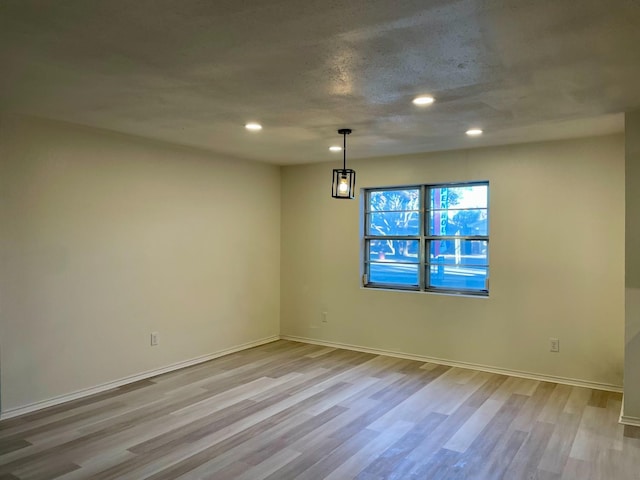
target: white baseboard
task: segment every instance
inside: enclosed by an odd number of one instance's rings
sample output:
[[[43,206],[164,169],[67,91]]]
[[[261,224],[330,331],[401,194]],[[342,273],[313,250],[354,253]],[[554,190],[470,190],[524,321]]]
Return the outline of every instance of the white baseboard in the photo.
[[[388,350],[360,346],[343,343],[318,340],[304,337],[286,335],[272,336],[180,362],[156,369],[129,376],[103,384],[5,411],[0,413],[0,420],[4,420],[106,391],[111,389],[204,362],[226,355],[276,341],[280,339],[344,349],[413,360],[494,373],[542,381],[546,381],[607,391],[622,392],[622,386],[587,381],[500,368],[471,363],[454,361],[427,356],[410,354]],[[627,425],[640,426],[640,418],[624,416],[621,410],[620,423]]]
[[[475,370],[541,381],[551,382],[600,390],[616,392],[622,392],[622,386],[588,381],[563,377],[507,369],[472,363],[455,361],[420,355],[409,354],[393,351],[335,342],[324,341],[303,337],[287,335],[281,335],[280,339],[357,351],[406,359],[432,363]]]
[[[176,363],[163,367],[132,375],[96,386],[84,389],[27,405],[10,409],[6,411],[0,412],[0,420],[8,419],[60,404],[92,395],[138,381],[201,363],[223,356],[240,351],[276,341],[280,338],[277,334],[269,337],[246,343],[194,358]]]
[[[640,418],[638,417],[633,417],[621,415],[618,422],[624,425],[628,425],[633,426],[640,427]]]
[[[625,416],[624,413],[624,396],[623,398],[619,420],[620,424],[633,426],[640,427],[640,419],[639,417],[629,416]]]

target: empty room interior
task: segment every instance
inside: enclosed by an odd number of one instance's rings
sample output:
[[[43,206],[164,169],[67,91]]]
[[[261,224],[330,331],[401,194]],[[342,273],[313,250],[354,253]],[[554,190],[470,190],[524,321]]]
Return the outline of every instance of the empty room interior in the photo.
[[[0,480],[172,479],[398,479],[640,479],[640,9],[638,1],[410,0],[301,1],[161,0],[0,0]]]

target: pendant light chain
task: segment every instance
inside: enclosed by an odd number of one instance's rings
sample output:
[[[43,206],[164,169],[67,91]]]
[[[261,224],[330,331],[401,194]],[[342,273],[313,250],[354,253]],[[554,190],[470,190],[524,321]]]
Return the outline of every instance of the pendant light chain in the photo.
[[[346,140],[347,132],[345,131],[343,131],[343,169],[346,170]]]

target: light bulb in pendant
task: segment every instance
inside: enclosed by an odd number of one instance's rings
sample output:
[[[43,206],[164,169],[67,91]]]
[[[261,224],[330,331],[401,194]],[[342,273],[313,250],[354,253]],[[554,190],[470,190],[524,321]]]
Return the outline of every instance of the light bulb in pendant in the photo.
[[[349,186],[347,177],[345,176],[341,176],[338,188],[338,192],[343,195],[344,195],[348,194],[349,190]]]

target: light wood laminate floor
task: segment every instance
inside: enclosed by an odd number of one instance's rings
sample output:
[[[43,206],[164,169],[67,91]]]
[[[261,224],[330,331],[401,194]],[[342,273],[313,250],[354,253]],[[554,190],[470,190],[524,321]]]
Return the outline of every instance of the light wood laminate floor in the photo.
[[[421,479],[598,479],[609,480],[640,479],[640,429],[618,425],[621,398],[619,394],[369,354],[285,341],[280,341],[0,423],[0,479],[136,479],[241,479],[245,480],[324,479],[342,480]]]

